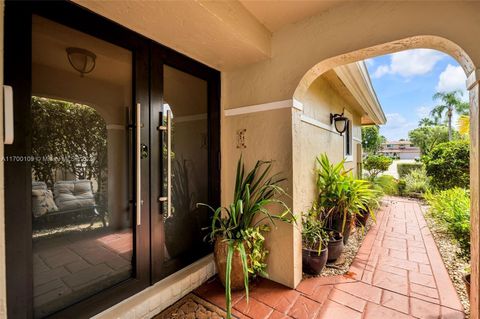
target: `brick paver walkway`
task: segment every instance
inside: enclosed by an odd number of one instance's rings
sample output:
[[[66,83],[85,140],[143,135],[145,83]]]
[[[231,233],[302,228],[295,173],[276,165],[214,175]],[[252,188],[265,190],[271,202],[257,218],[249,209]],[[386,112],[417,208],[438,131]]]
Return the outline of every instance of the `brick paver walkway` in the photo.
[[[234,314],[240,318],[327,318],[349,319],[362,318],[374,319],[379,318],[391,319],[398,318],[464,318],[463,309],[419,206],[417,202],[399,198],[387,198],[388,205],[379,210],[376,224],[371,228],[357,254],[348,274],[343,276],[310,278],[302,281],[298,287],[294,290],[268,280],[264,279],[252,285],[250,299],[248,305],[242,291],[233,294]],[[220,283],[215,279],[198,288],[195,293],[220,307],[225,308],[224,290]]]

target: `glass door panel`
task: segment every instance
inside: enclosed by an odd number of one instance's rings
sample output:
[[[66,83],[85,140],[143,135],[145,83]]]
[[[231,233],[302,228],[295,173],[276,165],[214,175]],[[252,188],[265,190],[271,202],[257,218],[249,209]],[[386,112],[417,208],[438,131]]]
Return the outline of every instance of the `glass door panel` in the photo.
[[[209,245],[203,241],[206,234],[205,227],[209,226],[209,211],[204,207],[197,207],[197,203],[208,203],[209,175],[208,162],[209,158],[207,81],[167,65],[163,65],[163,89],[162,126],[164,130],[164,135],[161,155],[163,162],[162,204],[164,237],[163,250],[163,260],[164,276],[185,266],[203,256],[209,252]]]
[[[134,191],[131,165],[132,137],[129,128],[132,99],[132,52],[125,49],[38,16],[33,16],[32,43],[32,74],[31,123],[32,137],[31,188],[33,264],[33,301],[35,318],[47,316],[128,279],[134,276],[134,233],[130,200]]]

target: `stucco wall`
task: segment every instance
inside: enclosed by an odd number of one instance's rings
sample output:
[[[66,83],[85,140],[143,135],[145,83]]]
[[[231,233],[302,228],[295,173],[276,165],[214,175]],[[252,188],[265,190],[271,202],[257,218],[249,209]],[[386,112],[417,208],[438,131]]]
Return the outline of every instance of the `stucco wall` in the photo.
[[[451,40],[465,50],[477,66],[480,61],[480,48],[470,33],[480,29],[480,20],[478,19],[479,3],[447,1],[441,2],[395,1],[384,2],[380,1],[352,1],[347,4],[283,28],[272,36],[272,58],[226,73],[225,79],[228,90],[226,95],[228,107],[234,107],[283,100],[292,97],[305,73],[322,61],[328,61],[314,71],[317,76],[335,66],[353,62],[374,56],[416,47],[429,47],[445,51],[459,59],[464,59],[464,53],[445,47],[445,43],[429,37],[425,40],[415,39],[404,41],[399,40],[421,35],[433,35]],[[345,55],[340,59],[328,60],[341,55]],[[295,96],[302,102],[302,96]],[[370,48],[378,45],[383,45],[377,48]],[[366,48],[372,49],[361,51],[357,51]],[[448,26],[443,21],[449,21]]]
[[[288,179],[282,186],[291,197],[292,193],[292,135],[291,108],[283,108],[281,109],[224,117],[223,124],[222,163],[224,163],[222,171],[222,183],[223,205],[228,205],[233,200],[233,191],[235,182],[236,164],[241,154],[247,170],[251,169],[255,164],[257,160],[274,160],[273,172],[280,172]],[[271,248],[268,263],[268,272],[270,278],[290,287],[294,287],[299,281],[301,277],[301,270],[291,271],[298,266],[298,262],[301,258],[301,250],[296,250],[289,248],[300,244],[299,239],[295,231],[295,226],[278,222],[267,236],[266,247]],[[240,130],[245,130],[245,148],[237,148],[237,135]],[[283,199],[289,206],[293,205],[289,197]],[[283,246],[287,249],[278,249]]]
[[[360,121],[360,117],[347,103],[339,94],[334,91],[327,80],[320,76],[311,86],[308,91],[303,104],[303,115],[309,118],[319,122],[330,128],[330,130],[301,120],[302,112],[296,110],[293,119],[293,151],[294,155],[293,168],[294,171],[293,178],[294,189],[293,194],[293,205],[297,213],[305,211],[309,209],[315,199],[316,189],[314,171],[316,165],[315,158],[321,154],[326,153],[332,163],[337,163],[344,159],[345,138],[337,133],[330,123],[330,113],[340,113],[344,112],[350,116],[352,121],[352,136],[358,140],[361,140]],[[359,155],[356,145],[360,142],[353,140],[352,149],[352,158],[345,162],[346,169],[351,169],[355,172]]]

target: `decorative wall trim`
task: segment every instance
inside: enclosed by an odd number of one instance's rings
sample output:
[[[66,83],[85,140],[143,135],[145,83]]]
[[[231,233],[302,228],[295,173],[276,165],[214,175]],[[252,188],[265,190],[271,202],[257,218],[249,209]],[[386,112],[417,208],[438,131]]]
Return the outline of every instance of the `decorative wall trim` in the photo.
[[[303,111],[303,103],[295,99],[291,100],[294,102],[292,104],[293,108],[294,108],[300,111]]]
[[[280,109],[287,108],[294,108],[298,110],[303,110],[303,104],[300,102],[293,99],[285,100],[267,103],[247,106],[230,109],[225,110],[224,113],[225,117],[247,114],[251,113],[267,111]]]
[[[320,128],[335,134],[339,135],[339,133],[335,131],[332,127],[333,126],[328,125],[306,115],[302,114],[300,118],[302,122],[308,123],[309,124]]]
[[[125,130],[125,126],[124,125],[116,124],[107,124],[106,126],[107,130]]]
[[[471,90],[480,80],[480,69],[476,69],[468,75],[466,82],[466,84],[467,90]]]
[[[189,122],[193,121],[206,120],[208,116],[207,117],[207,113],[201,113],[203,114],[198,114],[186,116],[175,117],[174,120],[175,123]]]

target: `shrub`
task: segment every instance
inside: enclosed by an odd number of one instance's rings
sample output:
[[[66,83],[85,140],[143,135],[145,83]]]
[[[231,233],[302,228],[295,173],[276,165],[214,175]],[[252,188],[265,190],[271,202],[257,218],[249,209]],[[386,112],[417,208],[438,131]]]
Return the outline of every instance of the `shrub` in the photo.
[[[405,178],[410,172],[414,170],[421,169],[423,165],[424,164],[418,163],[398,163],[397,166],[397,171],[400,179]]]
[[[456,187],[451,189],[438,192],[434,194],[428,193],[424,195],[430,206],[430,213],[445,229],[449,233],[455,238],[460,245],[463,255],[469,257],[470,251],[470,200],[469,191]]]
[[[364,160],[363,165],[364,165],[364,169],[368,171],[368,174],[371,179],[373,179],[379,175],[377,174],[379,174],[387,170],[392,163],[393,161],[392,159],[386,156],[380,155],[370,155]]]
[[[410,195],[419,194],[424,194],[429,188],[429,178],[426,174],[426,170],[422,167],[421,169],[412,170],[409,174],[405,176],[405,192]]]
[[[456,187],[465,188],[465,189],[469,188],[469,141],[459,140],[440,144],[434,147],[430,154],[424,158],[427,175],[431,177],[431,183],[434,188],[442,190]]]
[[[391,195],[398,195],[398,183],[393,176],[387,175],[383,175],[378,177],[373,181],[373,183],[374,187],[381,190],[384,194]]]
[[[400,179],[399,181],[398,179],[398,185],[397,183],[398,190],[398,194],[401,196],[405,196],[406,192],[406,181],[404,179]]]

